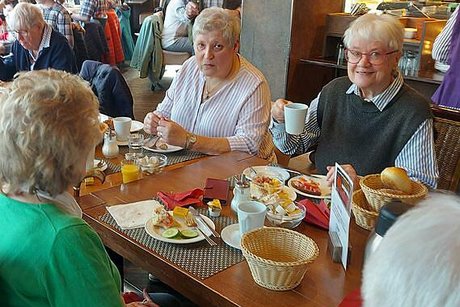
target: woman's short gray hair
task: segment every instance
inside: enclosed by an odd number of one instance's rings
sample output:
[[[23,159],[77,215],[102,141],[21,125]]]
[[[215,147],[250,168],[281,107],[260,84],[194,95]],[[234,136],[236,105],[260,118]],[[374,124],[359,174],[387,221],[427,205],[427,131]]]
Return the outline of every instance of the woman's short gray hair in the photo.
[[[54,196],[64,192],[70,185],[80,182],[84,174],[86,157],[102,137],[99,127],[98,112],[99,103],[88,84],[79,77],[62,71],[52,70],[40,70],[20,74],[7,89],[0,92],[0,184],[3,193],[11,193],[21,191],[32,193],[42,191]]]
[[[354,40],[376,41],[380,41],[386,44],[391,51],[396,50],[402,51],[404,36],[404,28],[397,18],[387,14],[379,15],[368,13],[354,20],[345,32],[343,39],[345,47],[349,48]]]
[[[41,9],[34,5],[29,3],[21,2],[23,3],[18,3],[7,17],[7,23],[9,28],[14,31],[25,30],[30,30],[33,26],[38,25],[43,26],[45,23]]]
[[[205,9],[199,14],[194,23],[193,28],[193,35],[194,39],[197,35],[208,33],[214,31],[220,31],[227,44],[232,47],[239,40],[240,30],[240,21],[238,17],[234,14],[229,13],[229,11],[221,8],[215,7],[212,7]]]

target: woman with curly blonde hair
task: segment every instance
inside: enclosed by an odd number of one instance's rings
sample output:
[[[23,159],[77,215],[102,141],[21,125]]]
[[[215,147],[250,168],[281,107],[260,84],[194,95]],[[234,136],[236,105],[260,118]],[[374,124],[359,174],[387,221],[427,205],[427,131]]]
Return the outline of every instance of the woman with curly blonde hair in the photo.
[[[74,183],[79,183],[84,176],[87,156],[101,138],[98,117],[98,102],[89,86],[77,76],[54,70],[42,70],[20,74],[8,87],[0,90],[0,208],[2,241],[0,239],[0,296],[4,306],[125,306],[120,295],[121,283],[119,273],[109,258],[100,239],[93,229],[81,219],[81,211],[74,199],[66,192]],[[156,306],[150,299],[146,305]]]

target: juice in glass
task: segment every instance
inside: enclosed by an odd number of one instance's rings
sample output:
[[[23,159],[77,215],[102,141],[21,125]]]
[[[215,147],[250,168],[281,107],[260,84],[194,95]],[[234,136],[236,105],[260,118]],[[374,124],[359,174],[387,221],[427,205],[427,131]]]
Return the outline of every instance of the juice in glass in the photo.
[[[139,166],[134,163],[135,162],[129,161],[131,163],[123,163],[121,168],[122,178],[123,183],[128,183],[132,181],[137,180],[139,176]]]

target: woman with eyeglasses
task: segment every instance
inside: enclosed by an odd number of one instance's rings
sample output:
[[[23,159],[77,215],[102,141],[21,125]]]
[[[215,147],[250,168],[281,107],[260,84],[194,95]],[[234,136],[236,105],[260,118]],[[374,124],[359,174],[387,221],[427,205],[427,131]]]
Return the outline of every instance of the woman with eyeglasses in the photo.
[[[11,48],[11,56],[4,58],[0,58],[0,80],[11,80],[16,72],[23,71],[28,71],[52,68],[57,70],[61,70],[73,73],[77,72],[76,63],[74,53],[65,37],[57,31],[55,31],[44,21],[41,9],[34,5],[29,3],[18,3],[7,17],[7,23],[10,29],[9,33],[13,35],[16,39]]]
[[[273,120],[270,128],[276,146],[284,153],[289,155],[306,153],[317,146],[314,156],[314,163],[319,173],[327,175],[328,182],[332,185],[335,163],[339,163],[357,184],[358,175],[379,173],[388,166],[396,166],[404,168],[411,178],[436,188],[438,173],[435,157],[433,134],[433,121],[430,109],[430,101],[405,84],[402,75],[398,69],[398,63],[403,47],[404,30],[397,18],[387,15],[366,14],[355,20],[346,31],[343,38],[347,63],[347,76],[338,78],[325,85],[317,97],[310,104],[304,130],[299,136],[286,134],[284,120],[284,106],[292,102],[280,99],[273,104],[271,112]]]

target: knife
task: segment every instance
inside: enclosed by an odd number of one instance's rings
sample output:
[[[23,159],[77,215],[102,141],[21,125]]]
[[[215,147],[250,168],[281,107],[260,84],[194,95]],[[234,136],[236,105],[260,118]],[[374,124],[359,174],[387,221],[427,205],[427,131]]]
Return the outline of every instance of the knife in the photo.
[[[197,210],[192,206],[191,207],[190,205],[189,210],[195,218],[196,222],[197,222],[198,226],[205,230],[207,233],[211,232],[213,236],[214,236],[217,238],[221,237],[220,236],[213,228],[209,226],[206,222],[201,216]]]

